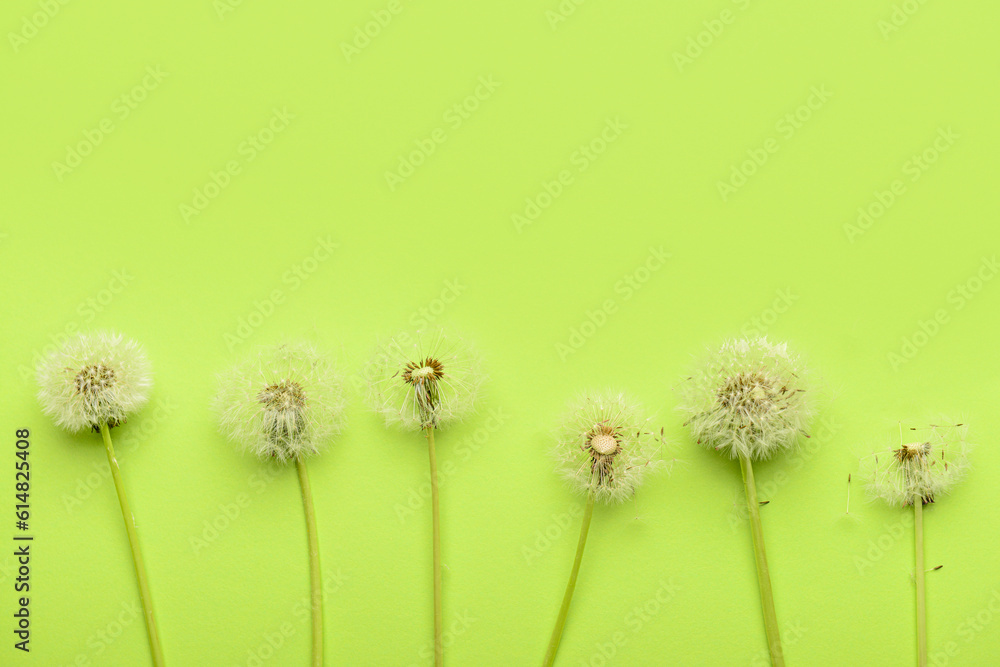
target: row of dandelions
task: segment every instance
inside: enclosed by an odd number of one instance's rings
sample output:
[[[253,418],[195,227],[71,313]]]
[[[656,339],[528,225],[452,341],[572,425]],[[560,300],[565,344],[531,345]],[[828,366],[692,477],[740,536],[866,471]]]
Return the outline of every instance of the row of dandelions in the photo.
[[[728,341],[701,361],[680,385],[681,402],[678,408],[688,416],[686,424],[697,443],[740,462],[750,521],[765,630],[772,663],[777,667],[784,664],[761,525],[752,462],[769,458],[778,452],[792,450],[805,431],[812,409],[805,385],[805,371],[800,360],[782,344],[773,344],[764,339]],[[659,453],[664,442],[662,429],[657,433],[635,402],[620,393],[587,394],[572,407],[559,433],[556,454],[561,475],[587,497],[576,555],[563,601],[542,665],[551,666],[556,656],[577,579],[595,502],[612,503],[631,498],[646,475],[663,463]]]
[[[345,403],[342,380],[330,360],[307,343],[293,342],[269,347],[220,376],[220,388],[216,403],[221,428],[232,440],[264,460],[294,461],[298,470],[309,544],[312,611],[313,665],[323,664],[323,624],[321,578],[316,521],[305,458],[318,453],[342,428]],[[387,424],[424,432],[428,442],[432,484],[433,546],[433,606],[435,663],[443,664],[440,527],[434,431],[471,413],[481,381],[478,356],[462,340],[441,331],[402,334],[378,346],[376,355],[366,368],[370,389],[368,397],[371,408],[384,416]]]
[[[680,410],[687,415],[686,425],[697,443],[740,462],[750,522],[767,641],[773,665],[784,665],[759,512],[752,462],[793,450],[806,433],[813,410],[809,377],[800,358],[781,345],[762,338],[729,340],[699,363],[680,386]],[[320,452],[343,427],[344,400],[343,381],[328,358],[307,343],[291,342],[265,348],[221,375],[215,404],[221,431],[242,447],[265,460],[295,462],[300,482],[308,536],[313,620],[313,665],[323,664],[323,630],[318,543],[315,516],[305,459]],[[369,405],[391,426],[422,433],[427,440],[432,486],[433,603],[435,664],[443,665],[440,525],[434,432],[472,413],[482,381],[479,357],[462,339],[435,331],[400,335],[381,343],[366,370]],[[39,397],[45,412],[70,431],[94,430],[102,435],[124,518],[143,605],[154,665],[164,664],[149,588],[135,527],[109,433],[147,402],[152,384],[150,366],[140,346],[118,334],[102,332],[75,336],[38,366]],[[556,436],[557,471],[587,499],[573,568],[545,658],[546,666],[554,662],[574,591],[595,503],[610,504],[630,499],[647,475],[663,465],[663,429],[656,430],[636,402],[620,392],[591,392],[571,405]],[[923,580],[922,507],[951,488],[967,471],[967,430],[964,425],[931,425],[919,440],[897,446],[868,458],[869,491],[893,505],[915,507],[918,663],[927,664]]]
[[[686,425],[697,443],[740,462],[752,535],[766,636],[773,666],[784,664],[761,522],[752,463],[793,450],[808,433],[808,426],[814,410],[813,392],[808,372],[799,356],[789,351],[786,346],[759,338],[730,340],[708,355],[680,385],[681,402],[679,409],[687,415]],[[870,495],[896,506],[913,505],[915,515],[915,575],[917,606],[917,663],[922,667],[927,664],[922,507],[952,488],[968,471],[968,427],[943,420],[926,428],[910,427],[922,434],[919,439],[905,444],[900,425],[899,445],[866,458],[865,474]]]
[[[266,461],[296,464],[300,485],[308,539],[311,592],[313,666],[323,665],[323,609],[318,534],[306,459],[321,452],[343,428],[344,382],[330,359],[309,343],[293,341],[263,348],[218,376],[219,387],[214,404],[221,431],[244,450]],[[103,437],[130,544],[144,611],[153,664],[163,666],[163,656],[147,577],[135,526],[109,433],[147,402],[152,385],[150,365],[140,345],[116,333],[78,334],[42,362],[38,368],[39,398],[44,410],[60,426],[74,432],[92,429]],[[434,431],[471,413],[482,381],[478,356],[463,340],[440,331],[402,334],[380,345],[373,361],[367,367],[370,407],[384,416],[387,424],[424,432],[428,442],[433,488],[433,609],[436,664],[443,662],[439,510]]]
[[[912,506],[914,515],[915,586],[918,666],[927,666],[926,600],[923,534],[923,508],[949,491],[965,476],[969,468],[968,453],[971,447],[968,438],[968,427],[964,424],[950,424],[946,418],[924,427],[909,426],[916,439],[905,442],[903,427],[900,422],[898,440],[863,461],[870,494],[894,507]]]

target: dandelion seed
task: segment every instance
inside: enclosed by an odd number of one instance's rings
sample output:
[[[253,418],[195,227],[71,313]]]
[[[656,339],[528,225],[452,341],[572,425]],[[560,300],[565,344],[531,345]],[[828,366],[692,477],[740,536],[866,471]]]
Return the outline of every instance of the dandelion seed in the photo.
[[[849,515],[850,511],[850,501],[851,479],[851,474],[849,473],[847,481],[847,508],[845,514]]]

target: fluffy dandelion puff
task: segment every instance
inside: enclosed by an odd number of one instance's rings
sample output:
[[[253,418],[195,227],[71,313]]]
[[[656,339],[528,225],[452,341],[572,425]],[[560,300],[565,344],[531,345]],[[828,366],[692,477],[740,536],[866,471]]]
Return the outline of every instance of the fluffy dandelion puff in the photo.
[[[400,334],[380,343],[375,354],[364,369],[368,385],[368,402],[371,408],[383,416],[387,425],[397,425],[406,430],[437,428],[461,420],[473,411],[482,382],[479,357],[464,340],[439,330]]]
[[[679,409],[689,416],[686,424],[699,444],[727,455],[731,458],[745,457],[754,460],[767,459],[778,451],[794,448],[800,435],[806,435],[806,426],[812,411],[805,385],[805,370],[798,358],[788,351],[785,344],[772,344],[764,338],[728,340],[716,351],[710,354],[680,386],[681,399]]]
[[[219,376],[219,388],[215,403],[221,431],[230,439],[262,459],[276,459],[283,461],[317,453],[341,428],[345,404],[342,380],[329,359],[306,342],[290,342],[261,348],[253,355]]]
[[[40,387],[38,398],[45,413],[53,418],[59,426],[75,432],[92,428],[96,430],[103,424],[113,427],[118,425],[147,402],[152,385],[151,366],[141,346],[135,341],[113,332],[101,331],[90,333],[80,333],[70,338],[57,350],[48,355],[37,367],[37,381]]]
[[[642,414],[640,406],[624,393],[606,392],[587,392],[570,405],[557,432],[557,445],[553,451],[559,473],[577,491],[585,494],[593,491],[595,501],[607,503],[621,502],[631,498],[648,473],[660,465],[659,450],[662,439],[661,434],[653,432],[649,419]]]
[[[905,442],[901,432],[899,440],[863,460],[863,467],[869,492],[872,496],[882,499],[891,505],[900,507],[912,504],[916,496],[920,496],[925,504],[933,502],[937,497],[951,489],[968,471],[968,452],[971,447],[967,440],[968,428],[965,424],[951,424],[945,420],[922,428],[912,428],[906,431],[910,442]]]

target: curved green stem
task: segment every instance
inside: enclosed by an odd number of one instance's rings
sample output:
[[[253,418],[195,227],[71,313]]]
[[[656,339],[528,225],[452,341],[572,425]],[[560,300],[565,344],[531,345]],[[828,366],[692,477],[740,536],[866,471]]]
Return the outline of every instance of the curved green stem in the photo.
[[[440,522],[437,465],[434,438],[434,426],[425,428],[428,444],[431,482],[432,505],[433,541],[433,585],[434,647],[435,663],[436,667],[443,667],[443,623],[442,600],[441,563]]]
[[[106,449],[108,460],[119,501],[131,549],[134,567],[139,587],[153,663],[157,667],[163,667],[164,661],[158,631],[156,625],[151,596],[144,564],[141,553],[134,517],[130,508],[116,458],[110,435],[110,430],[107,424],[102,424],[100,430]]]
[[[323,666],[323,610],[322,587],[320,568],[318,538],[311,489],[306,465],[302,457],[296,457],[296,465],[299,478],[306,521],[309,551],[311,591],[312,627],[312,666],[317,667]]]
[[[917,616],[917,635],[918,663],[919,667],[927,667],[926,609],[925,602],[925,576],[922,515],[923,499],[918,493],[913,500],[915,525],[915,569]]]
[[[574,562],[559,613],[554,627],[542,667],[551,667],[554,662],[561,640],[571,601],[573,596],[592,517],[594,502],[594,496],[592,490],[588,496],[582,521],[581,530]]]
[[[779,630],[777,622],[760,518],[759,509],[752,464],[748,457],[740,456],[740,462],[752,532],[761,602],[765,628],[772,663],[773,667],[784,667],[784,662]]]

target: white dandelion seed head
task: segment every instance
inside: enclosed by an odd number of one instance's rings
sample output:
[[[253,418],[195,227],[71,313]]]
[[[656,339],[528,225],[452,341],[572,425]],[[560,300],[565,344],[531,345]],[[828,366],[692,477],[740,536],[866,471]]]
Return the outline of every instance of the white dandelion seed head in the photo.
[[[971,447],[968,441],[968,427],[963,424],[954,424],[945,419],[928,426],[903,430],[900,436],[889,437],[890,443],[862,461],[862,469],[870,495],[898,507],[912,505],[918,495],[926,505],[948,491],[965,476],[969,468],[968,453]]]
[[[73,432],[89,429],[99,429],[102,424],[114,427],[126,421],[127,416],[142,407],[148,400],[152,385],[151,366],[140,344],[117,333],[107,330],[74,335],[39,363],[35,374],[39,387],[38,397],[44,413],[54,418],[57,425]]]
[[[593,492],[595,501],[605,503],[619,503],[631,498],[646,476],[663,463],[660,457],[661,433],[654,432],[650,419],[643,415],[641,407],[624,393],[604,391],[586,393],[570,404],[556,433],[557,443],[552,453],[557,462],[557,471],[575,491],[585,494]]]
[[[461,420],[473,412],[483,380],[480,357],[463,339],[439,329],[432,329],[400,334],[380,342],[373,357],[366,366],[364,372],[368,385],[367,399],[371,409],[383,416],[387,425],[395,425],[407,430],[419,430],[427,428],[439,428]]]
[[[686,424],[695,440],[701,445],[727,455],[731,458],[744,457],[754,460],[767,459],[777,452],[794,448],[802,435],[807,435],[806,428],[812,413],[810,395],[806,386],[806,370],[797,356],[788,351],[785,343],[773,344],[763,338],[730,340],[709,355],[679,387],[680,399],[679,409],[688,416]]]
[[[219,387],[214,406],[218,415],[220,430],[230,439],[262,459],[285,461],[318,453],[341,429],[345,405],[343,382],[330,360],[309,343],[297,341],[259,348],[255,353],[219,376]]]

